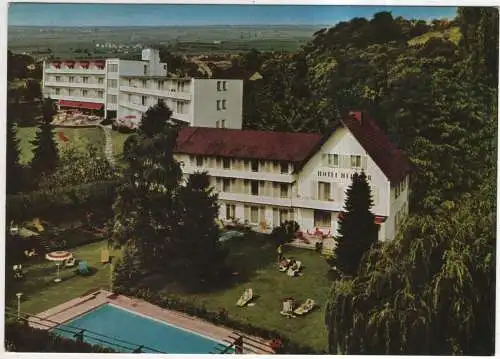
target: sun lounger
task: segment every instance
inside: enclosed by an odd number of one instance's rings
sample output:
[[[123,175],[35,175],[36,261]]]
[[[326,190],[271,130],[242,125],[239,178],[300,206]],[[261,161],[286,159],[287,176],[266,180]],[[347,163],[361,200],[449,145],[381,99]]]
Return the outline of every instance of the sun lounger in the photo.
[[[291,300],[287,300],[283,302],[283,307],[280,313],[282,315],[286,317],[292,318],[296,316],[293,315],[293,303]]]
[[[108,263],[109,263],[110,259],[109,249],[101,249],[101,263],[105,264]]]
[[[243,307],[249,303],[253,297],[253,291],[251,288],[247,288],[249,289],[246,289],[242,296],[241,296],[237,302],[237,306]]]
[[[297,276],[299,273],[302,267],[301,268],[301,263],[300,261],[296,261],[294,265],[290,266],[287,270],[287,275],[290,276]]]
[[[298,315],[303,315],[308,313],[313,309],[315,305],[315,301],[313,299],[309,299],[309,298],[293,312]]]
[[[65,261],[64,266],[67,267],[73,267],[76,263],[76,259],[73,257],[71,257],[71,258]]]

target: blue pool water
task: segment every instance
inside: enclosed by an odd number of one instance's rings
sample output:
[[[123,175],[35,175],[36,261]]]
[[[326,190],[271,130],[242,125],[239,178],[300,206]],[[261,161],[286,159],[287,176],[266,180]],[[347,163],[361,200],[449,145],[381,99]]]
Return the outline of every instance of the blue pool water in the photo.
[[[53,330],[56,334],[73,339],[74,335],[79,330],[67,326],[88,330],[95,333],[84,334],[84,341],[91,344],[99,344],[113,349],[119,352],[132,352],[136,346],[143,345],[142,353],[154,353],[158,352],[176,354],[206,354],[213,351],[218,342],[200,335],[186,331],[168,324],[147,318],[112,305],[106,304],[58,327]],[[102,343],[106,340],[110,343]]]

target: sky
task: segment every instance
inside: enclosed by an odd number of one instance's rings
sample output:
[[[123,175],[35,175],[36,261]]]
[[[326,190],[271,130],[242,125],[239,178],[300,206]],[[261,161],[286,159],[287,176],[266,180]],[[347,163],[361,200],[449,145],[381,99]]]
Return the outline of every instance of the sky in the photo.
[[[142,4],[104,4],[24,3],[10,3],[8,13],[8,25],[33,26],[161,26],[204,25],[254,25],[275,24],[330,25],[356,17],[362,17],[371,18],[374,13],[381,11],[391,11],[394,17],[400,16],[425,20],[437,18],[454,18],[456,13],[456,7],[359,6],[319,5],[314,6],[306,5],[202,5]]]

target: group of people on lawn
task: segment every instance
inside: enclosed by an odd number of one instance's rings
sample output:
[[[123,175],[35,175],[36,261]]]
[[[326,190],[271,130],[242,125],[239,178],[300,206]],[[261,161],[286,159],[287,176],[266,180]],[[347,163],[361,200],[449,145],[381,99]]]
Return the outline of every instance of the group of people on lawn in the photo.
[[[282,305],[281,315],[291,318],[293,318],[297,315],[303,315],[309,312],[314,308],[315,304],[313,299],[308,298],[303,304],[296,308],[295,303],[292,297],[288,297],[283,300]],[[282,245],[279,245],[277,250],[278,256],[278,263],[279,271],[283,272],[287,272],[288,275],[293,277],[301,275],[300,271],[302,268],[301,262],[291,258],[286,259],[283,255],[283,249]],[[252,288],[247,288],[236,304],[241,307],[246,306],[253,298],[253,292]]]

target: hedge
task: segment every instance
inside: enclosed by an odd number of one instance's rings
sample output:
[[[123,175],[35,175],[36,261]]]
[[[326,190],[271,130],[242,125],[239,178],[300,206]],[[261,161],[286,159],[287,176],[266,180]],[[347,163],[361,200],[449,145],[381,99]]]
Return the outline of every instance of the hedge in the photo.
[[[115,197],[117,187],[119,182],[115,180],[95,182],[74,186],[70,186],[39,190],[31,192],[7,196],[6,201],[6,213],[8,218],[17,221],[21,221],[30,219],[34,217],[41,216],[49,218],[55,218],[61,213],[65,213],[81,209],[83,210],[95,207],[100,208],[111,207]]]
[[[149,288],[125,288],[121,287],[115,289],[118,293],[142,299],[148,302],[163,308],[175,310],[203,319],[218,325],[223,325],[246,334],[256,336],[267,340],[280,339],[282,344],[276,353],[281,354],[328,354],[325,352],[321,352],[311,347],[294,342],[282,334],[272,330],[261,328],[252,324],[242,322],[230,317],[225,309],[218,312],[209,311],[203,306],[200,307],[194,304],[176,297],[161,295],[156,292],[149,290]]]
[[[5,328],[5,347],[6,351],[15,352],[53,352],[76,353],[115,353],[114,350],[98,345],[94,345],[65,338],[52,333],[46,330],[32,328],[26,324],[14,323],[6,323]]]

